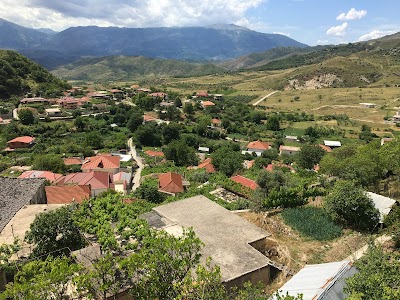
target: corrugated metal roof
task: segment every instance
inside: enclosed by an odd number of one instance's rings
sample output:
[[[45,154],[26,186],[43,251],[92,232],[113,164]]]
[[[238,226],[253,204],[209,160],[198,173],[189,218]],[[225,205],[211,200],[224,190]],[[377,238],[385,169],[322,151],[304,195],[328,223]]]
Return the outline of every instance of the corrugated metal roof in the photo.
[[[350,277],[357,272],[350,261],[339,261],[341,262],[336,262],[312,265],[308,265],[303,268],[284,285],[279,289],[280,295],[286,295],[287,292],[290,295],[295,296],[299,294],[303,294],[303,300],[317,300],[319,299],[340,300],[344,299],[343,288],[345,284],[344,278]]]
[[[380,214],[380,223],[382,223],[385,216],[388,215],[392,207],[396,202],[396,201],[390,198],[377,194],[371,192],[367,192],[367,193],[371,198],[374,203],[375,207],[379,210]]]
[[[339,141],[334,141],[324,140],[324,144],[325,146],[334,147],[341,147],[341,142]]]

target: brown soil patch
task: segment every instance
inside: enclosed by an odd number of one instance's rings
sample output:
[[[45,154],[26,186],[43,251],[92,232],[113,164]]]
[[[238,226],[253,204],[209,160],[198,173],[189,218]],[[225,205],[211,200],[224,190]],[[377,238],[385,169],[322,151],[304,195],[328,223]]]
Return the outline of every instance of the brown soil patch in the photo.
[[[363,246],[367,243],[368,237],[359,233],[346,230],[341,237],[332,241],[317,241],[303,237],[296,231],[292,229],[284,223],[280,215],[280,211],[276,211],[266,213],[246,212],[238,214],[244,218],[272,235],[266,241],[266,247],[272,247],[265,250],[267,256],[272,260],[278,263],[286,266],[295,273],[297,272],[307,264],[313,264],[337,261],[344,259]],[[271,291],[275,290],[282,286],[290,277],[282,272],[267,289]]]

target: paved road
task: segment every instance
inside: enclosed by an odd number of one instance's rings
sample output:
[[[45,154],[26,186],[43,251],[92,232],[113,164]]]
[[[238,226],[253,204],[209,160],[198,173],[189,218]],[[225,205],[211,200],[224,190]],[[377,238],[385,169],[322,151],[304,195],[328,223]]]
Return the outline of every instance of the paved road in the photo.
[[[263,101],[274,94],[278,92],[279,91],[275,91],[273,92],[272,92],[269,94],[263,97],[253,104],[253,106],[256,106]]]
[[[135,145],[133,145],[132,139],[131,137],[128,141],[128,145],[130,149],[130,153],[136,162],[138,166],[138,168],[137,168],[134,176],[133,181],[132,191],[134,191],[140,186],[141,172],[142,171],[144,167],[142,159],[137,154],[137,152],[135,148]]]
[[[18,113],[18,108],[14,108],[16,109],[13,109],[13,119],[18,120],[19,120]]]

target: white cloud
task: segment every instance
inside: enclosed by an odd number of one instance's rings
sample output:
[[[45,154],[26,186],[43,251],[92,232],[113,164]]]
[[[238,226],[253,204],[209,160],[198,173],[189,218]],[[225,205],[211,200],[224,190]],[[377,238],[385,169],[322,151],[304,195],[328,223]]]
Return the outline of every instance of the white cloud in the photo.
[[[278,32],[273,32],[273,34],[277,34],[284,35],[290,37],[290,33],[282,32],[276,31]]]
[[[361,41],[365,41],[373,39],[375,39],[388,35],[396,33],[396,31],[389,31],[373,30],[373,31],[367,34],[361,36],[358,40]]]
[[[347,13],[342,13],[336,17],[336,20],[342,21],[355,20],[360,19],[366,16],[367,15],[367,11],[365,10],[361,10],[357,11],[355,8],[351,8]]]
[[[193,0],[79,0],[57,1],[53,0],[1,0],[2,6],[0,17],[24,26],[38,28],[42,27],[60,30],[73,26],[84,26],[88,25],[109,26],[142,27],[173,26],[202,26],[220,23],[245,23],[246,13],[249,9],[257,7],[262,3],[269,0],[205,0],[199,1]]]
[[[346,30],[348,26],[348,24],[349,23],[345,22],[344,23],[338,26],[336,26],[329,28],[326,32],[327,35],[331,36],[342,37],[346,34]]]

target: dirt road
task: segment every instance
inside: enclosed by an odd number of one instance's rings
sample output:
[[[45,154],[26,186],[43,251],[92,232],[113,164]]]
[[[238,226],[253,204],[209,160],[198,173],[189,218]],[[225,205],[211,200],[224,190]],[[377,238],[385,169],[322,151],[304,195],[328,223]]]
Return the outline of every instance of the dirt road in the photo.
[[[260,104],[258,103],[260,103],[269,97],[278,92],[279,91],[275,91],[273,92],[272,92],[269,94],[263,97],[253,104],[253,106],[256,106]]]

